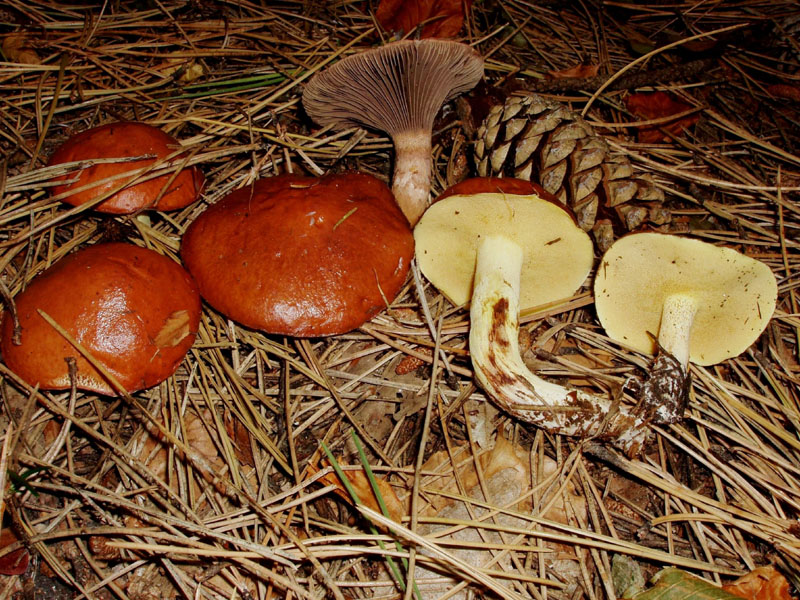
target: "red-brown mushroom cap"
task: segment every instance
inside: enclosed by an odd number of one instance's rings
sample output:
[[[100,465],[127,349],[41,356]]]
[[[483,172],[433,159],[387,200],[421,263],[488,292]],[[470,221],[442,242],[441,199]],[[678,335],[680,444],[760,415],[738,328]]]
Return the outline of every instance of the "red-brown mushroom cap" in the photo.
[[[55,151],[48,162],[49,166],[70,162],[146,156],[152,157],[133,161],[95,163],[78,171],[54,179],[54,181],[77,179],[77,182],[55,185],[51,191],[56,195],[131,171],[137,171],[175,153],[180,147],[179,142],[158,128],[139,122],[116,122],[86,130],[71,137]],[[204,182],[204,176],[198,167],[189,167],[182,170],[170,181],[174,174],[170,172],[156,177],[148,178],[126,187],[94,207],[97,211],[116,214],[128,214],[145,209],[155,209],[164,211],[180,209],[195,201],[200,195]],[[124,184],[125,178],[117,178],[64,197],[63,201],[76,206],[89,202]]]
[[[4,313],[0,350],[7,366],[29,384],[45,389],[68,389],[70,382],[66,357],[75,357],[77,369],[77,386],[82,389],[112,395],[116,392],[97,370],[60,334],[37,311],[42,310],[70,334],[130,392],[154,386],[172,375],[193,343],[199,325],[201,301],[191,276],[176,262],[151,250],[124,243],[107,243],[86,248],[64,258],[36,278],[15,300],[21,330],[20,345],[14,344],[14,323],[8,311]]]
[[[415,244],[408,223],[396,205],[387,186],[374,177],[353,173],[316,178],[288,175],[258,180],[251,186],[235,191],[207,210],[190,225],[183,238],[181,253],[185,264],[196,280],[202,296],[218,311],[246,326],[272,333],[303,337],[333,335],[354,329],[386,307],[404,284]]]
[[[492,192],[514,195],[536,195],[544,199],[563,205],[556,196],[548,192],[538,184],[532,181],[508,177],[474,177],[466,179],[447,188],[437,197],[436,201],[455,195],[469,195],[481,193]]]

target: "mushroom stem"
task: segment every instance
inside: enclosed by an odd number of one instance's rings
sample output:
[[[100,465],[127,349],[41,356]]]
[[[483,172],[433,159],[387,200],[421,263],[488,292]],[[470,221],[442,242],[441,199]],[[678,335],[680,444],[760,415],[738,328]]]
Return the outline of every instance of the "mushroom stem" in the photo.
[[[676,293],[667,295],[663,301],[661,319],[658,336],[658,352],[640,388],[639,405],[649,421],[655,424],[669,424],[681,421],[689,398],[690,377],[688,369],[690,334],[698,306],[697,300],[687,294]]]
[[[429,198],[431,175],[432,148],[431,143],[431,131],[419,129],[395,134],[393,140],[395,151],[395,164],[392,190],[398,205],[413,228],[427,208]]]
[[[476,378],[489,396],[510,414],[552,432],[571,436],[592,437],[609,440],[630,455],[638,451],[648,434],[644,419],[631,413],[627,408],[605,398],[545,381],[530,371],[521,359],[518,346],[520,277],[522,265],[522,251],[519,245],[503,236],[487,236],[479,241],[470,316],[471,322],[469,345]]]
[[[684,371],[688,370],[689,352],[690,333],[697,310],[697,301],[689,295],[683,294],[670,294],[664,301],[658,339],[661,348],[671,354],[680,364]]]

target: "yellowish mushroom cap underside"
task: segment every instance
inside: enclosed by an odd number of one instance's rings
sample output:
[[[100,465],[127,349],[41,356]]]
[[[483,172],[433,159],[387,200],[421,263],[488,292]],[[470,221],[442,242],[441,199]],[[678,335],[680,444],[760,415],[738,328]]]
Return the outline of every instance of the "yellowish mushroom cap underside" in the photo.
[[[596,310],[601,323],[610,337],[638,351],[653,354],[657,350],[651,335],[657,336],[660,328],[662,307],[666,296],[680,294],[692,297],[698,305],[690,334],[689,361],[699,365],[712,365],[737,355],[748,348],[764,330],[774,312],[777,296],[777,282],[768,265],[733,250],[689,238],[653,233],[641,233],[626,236],[614,243],[601,260],[594,285]]]
[[[478,244],[486,236],[502,235],[518,243],[523,249],[523,264],[520,287],[520,309],[525,310],[570,297],[582,284],[591,270],[593,259],[593,247],[590,237],[577,226],[570,215],[556,204],[533,195],[527,196],[496,193],[483,193],[471,195],[455,195],[436,202],[429,208],[415,228],[416,260],[421,271],[454,305],[468,304],[472,294]]]

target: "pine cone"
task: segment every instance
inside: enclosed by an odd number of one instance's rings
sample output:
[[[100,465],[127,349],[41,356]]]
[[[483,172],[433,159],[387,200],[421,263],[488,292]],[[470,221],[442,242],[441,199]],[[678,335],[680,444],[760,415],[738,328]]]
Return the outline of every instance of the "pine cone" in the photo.
[[[504,176],[531,180],[537,182],[571,208],[583,230],[592,232],[600,250],[604,252],[616,237],[645,223],[661,225],[670,221],[672,215],[662,206],[663,194],[646,174],[634,175],[632,166],[624,155],[612,153],[605,141],[579,116],[564,105],[530,93],[522,96],[511,96],[501,105],[494,106],[478,130],[475,148],[475,160],[479,176]]]

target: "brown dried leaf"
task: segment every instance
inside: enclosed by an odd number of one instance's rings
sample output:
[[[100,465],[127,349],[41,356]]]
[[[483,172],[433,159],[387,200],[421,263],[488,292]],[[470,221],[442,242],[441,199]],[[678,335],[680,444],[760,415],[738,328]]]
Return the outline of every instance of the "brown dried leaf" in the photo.
[[[209,411],[204,411],[200,416],[192,410],[186,412],[184,419],[183,437],[195,452],[208,462],[214,471],[218,471],[223,468],[224,462],[218,451],[217,447],[206,426],[207,422],[213,424],[213,420]],[[168,465],[168,448],[160,442],[160,435],[154,428],[143,431],[143,438],[138,443],[134,451],[140,460],[144,461],[148,468],[163,481],[174,481],[175,477],[168,477],[167,469]]]
[[[41,64],[42,60],[38,55],[29,41],[29,36],[23,33],[10,33],[3,38],[2,47],[2,51],[5,57],[11,62],[26,64]]]
[[[250,433],[246,426],[234,415],[228,412],[224,417],[225,426],[228,436],[234,443],[234,452],[239,462],[255,468],[255,461],[252,450]]]
[[[365,471],[361,469],[356,470],[347,470],[343,471],[361,503],[378,512],[382,511]],[[407,511],[404,505],[398,498],[393,487],[388,482],[376,475],[376,479],[378,490],[387,508],[390,518],[397,522],[401,522]],[[350,494],[335,473],[328,473],[319,480],[325,484],[336,486],[335,493],[351,505],[353,504]]]
[[[213,419],[210,411],[203,411],[202,415],[198,415],[192,411],[186,413],[184,420],[184,439],[189,442],[193,450],[197,451],[205,458],[215,471],[219,471],[224,466],[224,462],[213,439],[210,434],[207,425],[213,423]]]
[[[579,64],[569,68],[558,71],[548,71],[546,76],[550,79],[590,78],[597,75],[600,65],[584,64]]]
[[[381,26],[388,31],[394,31],[408,33],[419,25],[423,25],[420,37],[425,38],[433,37],[442,38],[451,38],[457,36],[462,27],[465,12],[471,9],[472,0],[381,0],[375,15]]]
[[[776,97],[787,99],[797,102],[800,102],[800,87],[784,84],[775,84],[770,86],[766,89],[770,94]]]
[[[691,110],[693,107],[676,99],[668,93],[659,91],[650,93],[638,93],[632,94],[626,98],[625,103],[629,111],[647,120],[661,119]],[[637,134],[638,140],[643,143],[655,143],[669,140],[670,136],[662,132],[661,129],[665,130],[671,134],[677,136],[683,134],[684,130],[691,128],[698,120],[699,116],[695,113],[674,120],[662,122],[657,126],[639,128]]]
[[[426,364],[426,361],[415,356],[409,355],[405,355],[398,363],[395,368],[395,373],[398,375],[405,375],[414,371],[418,368]]]
[[[205,73],[205,69],[202,64],[194,61],[181,58],[171,58],[166,61],[166,66],[162,71],[164,75],[171,76],[177,73],[178,75],[177,80],[183,84],[188,84],[202,77]]]
[[[5,575],[19,575],[26,572],[29,562],[29,554],[25,548],[21,548],[1,557],[0,558],[0,574]],[[3,549],[10,545],[19,541],[15,533],[9,528],[3,528],[0,532],[0,549]]]
[[[498,434],[493,448],[478,456],[485,481],[506,469],[514,472],[513,477],[521,482],[525,489],[529,489],[531,482],[530,467],[526,452],[505,438],[502,434]],[[578,495],[574,486],[570,481],[564,493],[554,500],[547,511],[540,516],[549,520],[567,524],[569,520],[569,514],[574,513],[585,518],[587,511],[584,497]],[[463,488],[468,491],[479,485],[479,479],[472,460],[467,460],[468,446],[459,448],[453,458],[460,463],[458,473]],[[436,479],[429,487],[453,493],[458,493],[458,487],[455,478],[452,473]],[[449,463],[450,459],[447,451],[441,451],[433,454],[423,466],[424,471],[441,470],[441,465]],[[553,475],[559,467],[552,459],[545,458],[542,470],[538,475],[538,480],[543,480]],[[453,501],[431,495],[432,506],[426,513],[437,514]],[[542,499],[543,504],[550,501],[550,496]],[[567,502],[571,510],[567,511]]]
[[[424,472],[442,472],[441,476],[426,476],[423,484],[426,499],[432,504],[422,513],[450,519],[471,520],[463,502],[442,498],[435,490],[481,499],[504,506],[517,502],[516,511],[530,513],[532,506],[530,498],[533,481],[531,475],[529,454],[498,433],[494,448],[477,456],[483,473],[483,483],[479,482],[474,459],[469,446],[465,445],[454,449],[452,456],[443,451],[434,454],[423,467]],[[561,523],[573,523],[573,513],[585,521],[587,511],[585,499],[578,495],[570,480],[564,486],[556,479],[548,490],[542,490],[539,504],[542,508],[538,516]],[[546,556],[548,570],[566,581],[580,576],[581,553],[572,546],[550,542],[546,542],[549,551]],[[486,550],[454,547],[453,553],[470,565],[484,565],[488,558]],[[479,534],[469,527],[461,531],[446,535],[446,540],[479,542],[483,539],[495,540],[492,533]],[[560,469],[555,461],[545,458],[542,467],[536,474],[536,483],[546,482]],[[513,527],[521,527],[525,524],[510,515],[500,515],[498,523]],[[426,594],[423,589],[423,598],[436,598],[453,586],[454,582],[447,582],[439,594]],[[463,488],[458,488],[454,474],[446,469],[453,462]],[[419,581],[431,576],[426,573],[417,573]],[[432,526],[430,532],[437,531]]]
[[[423,471],[430,472],[442,472],[443,476],[435,477],[429,485],[430,488],[454,494],[459,494],[459,480],[464,490],[468,492],[479,485],[478,473],[470,456],[469,446],[464,445],[455,449],[451,456],[449,452],[444,450],[432,454],[422,467]],[[504,469],[512,469],[519,478],[526,478],[525,483],[530,481],[526,474],[526,466],[524,461],[517,455],[513,445],[502,436],[498,434],[494,447],[478,455],[484,477],[488,479]],[[431,503],[429,509],[424,513],[434,515],[439,513],[455,501],[438,495],[432,495],[429,499]],[[453,472],[447,469],[454,462],[459,476],[457,481]]]
[[[749,600],[791,600],[789,581],[772,566],[766,566],[754,570],[731,583],[722,586],[723,590]]]

